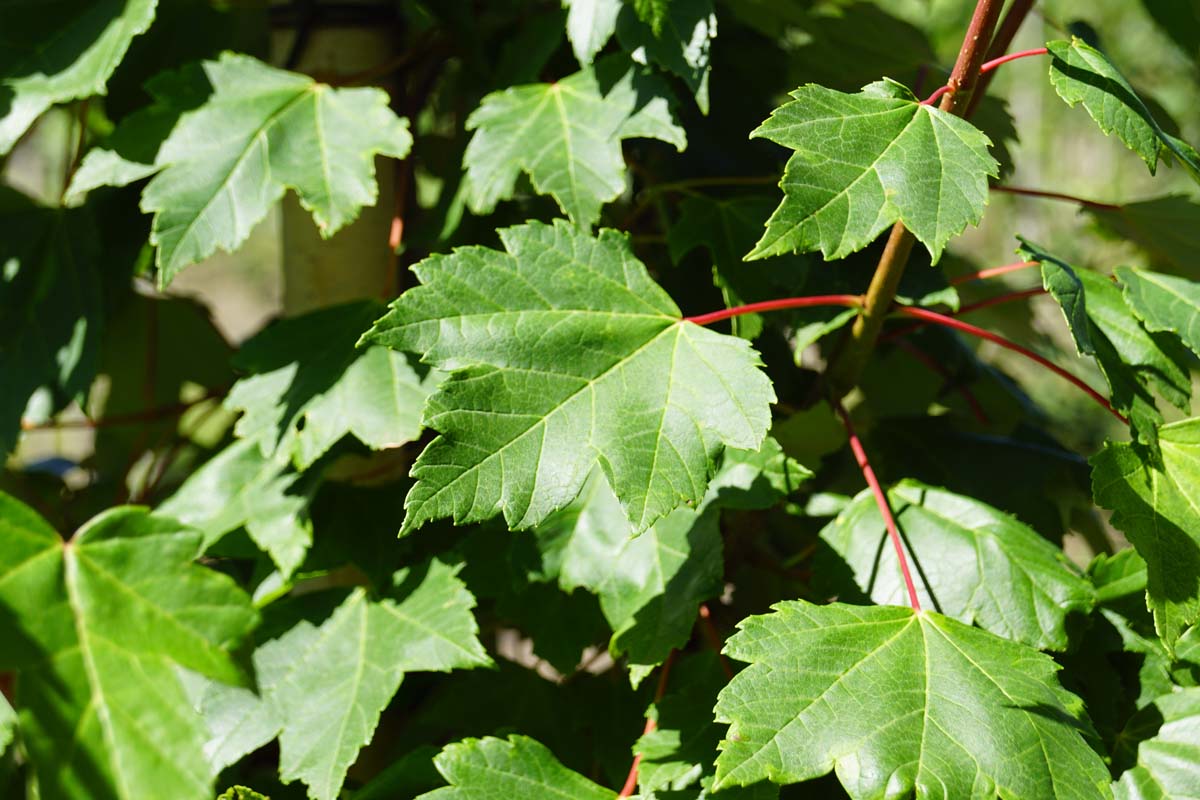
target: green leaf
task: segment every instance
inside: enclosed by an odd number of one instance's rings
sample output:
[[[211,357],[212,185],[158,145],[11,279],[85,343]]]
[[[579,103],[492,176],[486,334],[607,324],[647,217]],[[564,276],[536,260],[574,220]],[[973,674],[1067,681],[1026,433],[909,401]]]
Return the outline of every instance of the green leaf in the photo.
[[[584,67],[589,66],[597,52],[601,50],[611,37],[616,29],[617,20],[623,4],[621,0],[562,0],[564,7],[568,9],[566,27],[567,35],[579,64]]]
[[[4,695],[0,692],[0,755],[3,755],[13,740],[15,733],[17,721],[17,716],[15,712]]]
[[[452,517],[458,523],[483,520],[502,512],[510,528],[532,527],[575,498],[594,465],[599,464],[637,534],[678,506],[700,502],[724,446],[756,450],[766,435],[774,394],[747,342],[681,321],[679,309],[634,257],[625,236],[606,229],[596,239],[560,220],[552,226],[532,223],[499,231],[507,253],[475,247],[427,259],[413,268],[423,284],[402,295],[363,340],[423,354],[424,361],[455,371],[429,400],[424,421],[442,434],[422,452],[412,471],[417,481],[406,499],[405,533],[436,517]]]
[[[200,106],[183,114],[156,151],[155,161],[142,170],[110,163],[120,155],[92,156],[107,161],[99,166],[89,165],[115,183],[157,172],[142,195],[142,210],[155,215],[150,241],[158,246],[159,285],[166,286],[180,270],[221,250],[234,251],[289,188],[295,189],[302,205],[311,212],[322,236],[327,238],[355,219],[362,207],[376,203],[375,154],[404,158],[412,144],[406,122],[390,112],[386,93],[374,88],[334,89],[299,74],[276,69],[248,56],[226,53],[217,61],[203,64],[213,94]],[[146,140],[163,131],[160,116],[146,115]],[[159,104],[179,107],[188,99],[164,101],[160,95]]]
[[[302,470],[310,466],[344,435],[351,434],[372,449],[396,447],[419,437],[421,430],[421,411],[430,392],[441,376],[428,370],[415,368],[404,356],[379,346],[357,351],[354,344],[361,333],[380,314],[382,307],[374,302],[362,301],[319,310],[272,324],[243,345],[233,360],[234,367],[253,374],[236,382],[226,401],[227,408],[246,411],[234,428],[238,436],[258,441],[264,457],[284,463],[290,459]]]
[[[0,34],[0,155],[7,153],[36,119],[53,105],[104,93],[107,81],[123,58],[133,38],[149,27],[155,15],[156,0],[55,0],[51,2],[21,2],[5,3],[4,24]]]
[[[750,136],[765,138],[797,151],[789,160],[781,182],[785,199],[767,223],[767,230],[747,259],[762,258],[787,252],[820,250],[828,260],[840,258],[864,247],[899,220],[926,246],[936,264],[948,240],[981,218],[988,197],[987,178],[998,174],[998,164],[988,153],[989,139],[966,121],[919,102],[906,88],[890,80],[871,84],[857,94],[846,94],[810,84],[791,92],[792,101],[781,106]]]
[[[1168,331],[1177,335],[1181,341],[1195,353],[1200,354],[1200,284],[1185,279],[1144,270],[1134,270],[1127,267],[1117,267],[1114,272],[1124,288],[1124,297],[1129,306],[1150,332]]]
[[[1053,41],[1046,44],[1051,56],[1050,79],[1059,96],[1072,107],[1081,103],[1106,135],[1116,132],[1123,142],[1144,160],[1151,173],[1155,173],[1160,159],[1173,155],[1200,183],[1200,156],[1192,146],[1165,132],[1129,83],[1103,53],[1078,39],[1070,41]]]
[[[33,397],[35,417],[47,417],[72,399],[83,399],[95,375],[103,313],[98,239],[93,221],[87,211],[42,208],[15,190],[0,187],[0,375],[4,375],[4,390],[0,398],[0,453],[10,452],[16,444],[21,419]]]
[[[1194,255],[1200,248],[1200,206],[1181,195],[1170,195],[1141,202],[1124,204],[1114,209],[1085,206],[1082,210],[1096,220],[1104,231],[1118,239],[1134,243],[1149,255],[1153,266],[1169,269],[1179,274],[1188,274],[1194,268]]]
[[[308,786],[310,797],[328,800],[337,797],[348,769],[362,747],[370,741],[382,711],[396,691],[405,672],[447,670],[491,664],[477,638],[477,626],[471,611],[475,600],[455,576],[457,569],[435,560],[420,568],[397,572],[394,578],[396,600],[370,601],[362,589],[356,589],[319,628],[304,621],[257,650],[254,659],[263,698],[270,712],[280,721],[280,775],[284,781],[299,779]]]
[[[244,786],[233,786],[226,790],[217,800],[270,800],[270,798]]]
[[[729,656],[750,663],[718,696],[717,720],[732,723],[717,762],[717,789],[767,779],[790,784],[834,771],[852,798],[903,796],[988,799],[997,797],[1111,798],[1107,768],[1081,735],[1081,703],[1057,684],[1055,662],[1037,651],[934,613],[891,607],[817,606],[796,600],[777,604],[772,614],[748,617],[725,646]]]
[[[1068,640],[1065,622],[1068,613],[1087,613],[1095,602],[1092,586],[1074,569],[1062,551],[1015,518],[974,499],[911,480],[903,480],[889,491],[889,499],[908,552],[921,604],[968,624],[974,623],[994,634],[1042,649],[1066,650]],[[876,604],[903,604],[907,594],[893,548],[870,490],[862,492],[820,535],[851,568],[858,588]],[[834,570],[814,565],[817,572]]]
[[[688,85],[702,113],[707,114],[709,110],[709,74],[711,67],[710,49],[717,33],[717,22],[712,0],[672,0],[663,8],[653,10],[650,21],[645,20],[642,8],[627,5],[617,21],[616,33],[623,48],[639,63],[652,62],[679,76]]]
[[[621,56],[613,56],[555,83],[518,86],[487,95],[467,120],[466,129],[475,131],[464,155],[469,206],[475,214],[489,214],[500,200],[512,199],[519,174],[527,172],[537,193],[551,195],[566,214],[577,224],[589,228],[599,219],[601,206],[618,197],[625,188],[625,165],[620,141],[630,138],[656,138],[674,145],[681,152],[686,146],[686,132],[675,123],[669,100],[670,92],[661,80]]]
[[[39,515],[6,495],[0,494],[0,638],[7,644],[0,653],[0,669],[19,672],[14,701],[19,712],[22,740],[32,762],[42,798],[116,798],[134,800],[159,795],[166,785],[174,798],[211,798],[215,771],[204,756],[205,732],[176,675],[177,665],[229,683],[245,680],[229,650],[258,622],[247,596],[227,577],[191,563],[200,554],[200,535],[135,508],[115,508],[95,518],[65,542]]]
[[[216,772],[234,764],[246,755],[271,742],[279,732],[280,722],[254,692],[247,688],[227,685],[186,670],[180,670],[180,679],[194,709],[203,719],[207,732],[204,753]]]
[[[299,475],[285,472],[285,467],[263,457],[255,440],[241,440],[227,447],[189,476],[181,487],[159,507],[158,513],[178,519],[203,532],[205,550],[231,532],[243,527],[258,546],[268,553],[286,580],[301,563],[312,542],[312,526],[308,513],[309,497],[293,491]]]
[[[1116,284],[1095,272],[1077,268],[1042,251],[1038,246],[1022,240],[1021,255],[1042,265],[1044,284],[1062,305],[1079,353],[1094,356],[1109,385],[1112,405],[1130,419],[1130,423],[1139,440],[1146,443],[1153,443],[1156,427],[1164,420],[1155,403],[1152,388],[1178,409],[1188,411],[1191,386],[1189,356],[1171,337],[1149,331],[1139,322]]]
[[[660,32],[673,0],[632,0],[632,6],[638,18],[650,27],[657,36]]]
[[[1137,445],[1109,443],[1093,459],[1093,492],[1097,504],[1113,511],[1112,524],[1124,532],[1145,561],[1147,569],[1147,607],[1153,612],[1156,630],[1171,653],[1175,642],[1188,626],[1200,619],[1200,505],[1200,419],[1190,419],[1164,426],[1158,430],[1159,460]]]
[[[1141,716],[1150,718],[1160,726],[1155,736],[1138,744],[1136,766],[1122,774],[1114,789],[1116,800],[1184,800],[1197,797],[1197,789],[1200,785],[1200,688],[1191,688],[1160,697],[1141,712]]]
[[[564,800],[614,800],[616,793],[592,782],[583,776],[564,767],[544,745],[525,736],[511,735],[506,740],[495,738],[469,739],[449,745],[435,758],[435,766],[451,785],[422,795],[417,800],[508,800],[519,797],[552,797]]]

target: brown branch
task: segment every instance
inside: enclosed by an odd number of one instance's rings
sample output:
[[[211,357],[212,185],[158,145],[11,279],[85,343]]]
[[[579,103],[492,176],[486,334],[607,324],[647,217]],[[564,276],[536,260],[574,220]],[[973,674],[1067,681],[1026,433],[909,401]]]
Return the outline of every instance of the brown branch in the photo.
[[[864,299],[863,313],[857,318],[829,373],[828,388],[834,398],[842,397],[856,386],[893,302],[916,238],[899,222],[893,227]],[[948,113],[961,115],[970,101],[1004,0],[978,0],[955,65],[947,85],[948,89],[941,99],[939,109]]]
[[[1003,56],[1009,48],[1026,17],[1034,4],[1034,0],[1014,0],[996,31],[991,44],[986,54],[986,60],[992,60]],[[971,118],[986,93],[995,75],[988,73],[981,76],[963,116],[967,118]]]

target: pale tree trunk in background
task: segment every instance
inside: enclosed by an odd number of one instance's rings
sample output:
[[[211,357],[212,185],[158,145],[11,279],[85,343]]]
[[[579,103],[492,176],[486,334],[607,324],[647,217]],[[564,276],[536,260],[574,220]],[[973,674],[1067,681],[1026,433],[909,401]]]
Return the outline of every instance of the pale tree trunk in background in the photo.
[[[396,276],[388,242],[393,209],[395,160],[380,157],[375,160],[379,192],[375,206],[362,209],[358,219],[329,239],[322,239],[311,216],[289,191],[281,206],[281,224],[283,311],[286,316],[294,316],[314,309],[362,298],[389,300],[396,294]],[[298,62],[288,67],[322,80],[353,75],[378,67],[394,56],[399,42],[394,28],[388,24],[371,27],[315,27],[310,28]],[[272,62],[281,67],[292,50],[298,31],[286,29],[272,33]],[[385,8],[394,7],[394,0],[380,0],[376,3]],[[329,0],[322,0],[322,5],[335,5]]]

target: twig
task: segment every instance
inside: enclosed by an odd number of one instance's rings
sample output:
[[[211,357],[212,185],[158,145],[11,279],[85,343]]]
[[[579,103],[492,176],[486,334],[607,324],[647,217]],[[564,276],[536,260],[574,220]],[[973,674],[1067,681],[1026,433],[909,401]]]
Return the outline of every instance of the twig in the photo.
[[[911,608],[919,612],[921,608],[915,585],[910,570],[908,560],[896,521],[891,511],[886,495],[874,473],[848,413],[839,400],[833,400],[832,404],[846,430],[850,446],[863,476],[871,490],[897,556]]]
[[[991,191],[1038,198],[1064,201],[1074,203],[1085,207],[1099,210],[1116,211],[1124,210],[1122,205],[1094,201],[1067,194],[1026,188],[1000,185],[993,185],[989,187]]]
[[[857,295],[838,294],[840,295],[825,295],[785,298],[748,304],[684,318],[684,321],[703,326],[740,315],[793,308],[832,306],[839,306],[857,308],[862,306],[863,298]]]
[[[1039,262],[1033,261],[1024,261],[985,269],[972,273],[955,277],[948,282],[952,286],[956,286],[976,280],[982,280],[1038,266]]]
[[[1014,0],[1001,21],[986,54],[985,59],[995,59],[1007,52],[1034,3],[1034,0]],[[967,119],[971,117],[987,92],[995,73],[988,73],[981,76],[964,115]]]

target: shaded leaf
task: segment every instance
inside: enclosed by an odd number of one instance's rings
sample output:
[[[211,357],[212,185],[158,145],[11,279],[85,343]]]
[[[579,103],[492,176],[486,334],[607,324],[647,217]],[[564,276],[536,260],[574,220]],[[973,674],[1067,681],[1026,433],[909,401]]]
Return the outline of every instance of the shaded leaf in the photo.
[[[423,568],[395,573],[396,600],[370,601],[362,589],[356,589],[319,628],[304,621],[257,650],[254,658],[263,697],[269,711],[280,721],[280,777],[286,781],[300,779],[309,787],[309,796],[326,800],[337,797],[348,769],[363,746],[370,742],[382,711],[399,686],[405,672],[442,671],[491,663],[477,639],[477,627],[471,611],[475,600],[455,576],[457,569],[434,560]]]
[[[620,142],[628,138],[658,138],[683,150],[686,146],[686,132],[676,124],[668,99],[671,95],[661,80],[621,56],[613,56],[555,83],[517,86],[487,95],[466,122],[467,129],[475,131],[463,157],[467,181],[468,203],[475,214],[491,213],[499,200],[512,199],[519,174],[527,172],[537,193],[551,195],[566,214],[578,225],[590,228],[599,218],[601,205],[618,197],[625,188],[625,165]]]
[[[1160,697],[1138,715],[1142,718],[1148,718],[1158,725],[1157,732],[1153,737],[1139,743],[1137,747],[1137,765],[1121,775],[1114,787],[1114,794],[1117,800],[1183,800],[1199,797],[1200,777],[1200,688],[1191,688]]]
[[[1016,519],[974,499],[911,480],[903,480],[889,491],[889,500],[908,552],[921,604],[968,624],[974,623],[998,635],[1041,649],[1065,650],[1068,643],[1065,621],[1068,614],[1089,612],[1095,600],[1091,585],[1072,567],[1063,552]],[[898,605],[906,602],[906,592],[895,553],[872,493],[864,490],[820,535],[851,568],[856,585],[873,603]]]
[[[42,208],[15,190],[0,187],[0,375],[4,375],[4,390],[0,398],[0,453],[8,453],[15,446],[22,416],[34,399],[33,416],[44,419],[73,399],[83,400],[96,372],[103,313],[103,300],[99,263],[99,244],[93,221],[87,211]]]
[[[7,153],[35,120],[52,105],[104,93],[107,81],[123,58],[133,38],[147,29],[154,17],[157,0],[54,0],[50,2],[26,2],[6,3],[3,27],[0,31],[0,154]]]
[[[789,160],[780,184],[785,198],[768,222],[766,232],[747,258],[760,258],[792,251],[820,250],[828,260],[840,258],[866,246],[897,220],[904,223],[937,261],[949,239],[980,219],[987,201],[987,177],[997,175],[998,164],[988,153],[989,139],[966,121],[919,102],[906,88],[894,82],[881,80],[852,95],[810,84],[790,93],[793,100],[780,107],[750,136],[765,138],[797,151]]]
[[[616,33],[623,48],[639,63],[653,62],[683,79],[693,94],[701,111],[706,115],[709,110],[708,82],[711,65],[710,49],[717,33],[717,19],[712,0],[672,0],[668,3],[660,3],[657,8],[644,9],[635,4],[626,6],[617,21]]]
[[[451,785],[422,795],[418,800],[508,800],[515,797],[553,797],[565,800],[614,800],[616,793],[600,786],[563,766],[545,746],[525,736],[511,735],[505,740],[495,738],[469,739],[449,745],[435,758],[435,766]]]
[[[1171,195],[1140,202],[1124,204],[1115,209],[1099,208],[1086,206],[1082,210],[1094,218],[1104,230],[1124,241],[1133,242],[1150,256],[1152,264],[1185,275],[1194,269],[1195,254],[1200,248],[1200,206],[1183,196]]]
[[[1200,618],[1200,505],[1200,419],[1190,419],[1164,426],[1158,430],[1159,459],[1154,458],[1144,449],[1132,444],[1109,443],[1092,459],[1094,496],[1098,504],[1113,511],[1112,524],[1124,532],[1145,561],[1147,569],[1147,607],[1153,612],[1156,630],[1170,652],[1174,653],[1174,644],[1184,630]]]
[[[1060,97],[1072,107],[1081,103],[1106,135],[1115,132],[1127,146],[1142,158],[1152,174],[1156,172],[1159,159],[1174,156],[1200,183],[1200,156],[1192,146],[1166,132],[1128,82],[1102,52],[1078,39],[1069,42],[1053,41],[1046,44],[1052,57],[1050,69],[1051,82]]]
[[[724,446],[755,449],[763,442],[774,395],[748,343],[680,321],[679,309],[634,257],[624,236],[606,229],[596,239],[559,220],[552,226],[535,222],[499,231],[507,252],[475,247],[428,259],[413,267],[423,284],[403,294],[363,340],[423,354],[424,361],[454,372],[429,400],[424,421],[442,434],[422,453],[411,472],[417,481],[406,499],[405,532],[431,519],[450,516],[458,523],[482,520],[502,513],[511,528],[531,527],[574,499],[594,465],[599,464],[637,534],[680,505],[700,502]]]
[[[852,798],[914,793],[922,797],[991,799],[997,797],[1111,798],[1107,768],[1082,736],[1081,703],[1057,684],[1055,662],[1034,650],[934,613],[891,607],[817,606],[797,601],[776,604],[774,613],[745,619],[725,647],[728,655],[750,664],[721,692],[716,710],[717,720],[732,723],[717,763],[717,788],[766,780],[792,784],[834,771]]]
[[[7,644],[0,653],[0,670],[17,670],[16,700],[23,742],[37,776],[41,798],[117,798],[131,800],[155,796],[167,785],[175,798],[211,798],[216,771],[204,756],[205,732],[176,675],[177,665],[229,683],[245,680],[229,651],[258,621],[247,596],[228,577],[190,563],[200,552],[200,536],[171,520],[156,518],[137,508],[115,508],[93,519],[66,542],[27,506],[0,494],[0,638]]]
[[[415,367],[402,355],[379,346],[356,351],[355,340],[383,310],[375,302],[361,301],[315,311],[298,317],[277,321],[245,343],[233,360],[234,367],[253,374],[236,382],[225,403],[230,409],[246,411],[235,426],[236,435],[257,441],[265,458],[283,462],[291,460],[301,469],[306,469],[347,433],[373,449],[396,447],[419,437],[421,430],[420,416],[427,396],[441,376]]]

